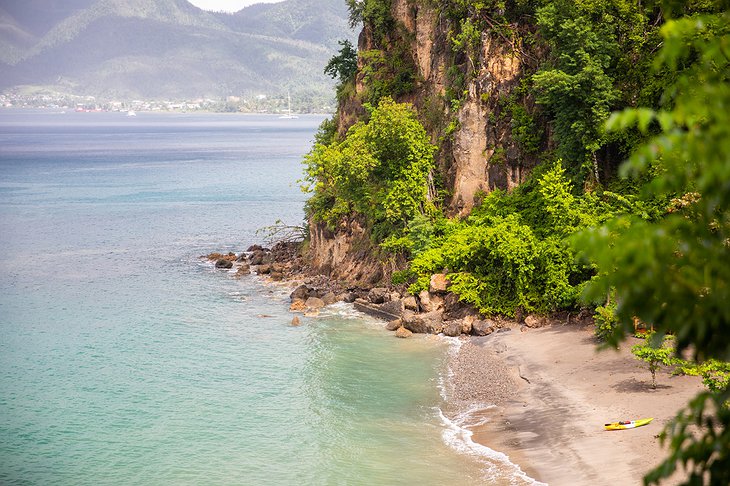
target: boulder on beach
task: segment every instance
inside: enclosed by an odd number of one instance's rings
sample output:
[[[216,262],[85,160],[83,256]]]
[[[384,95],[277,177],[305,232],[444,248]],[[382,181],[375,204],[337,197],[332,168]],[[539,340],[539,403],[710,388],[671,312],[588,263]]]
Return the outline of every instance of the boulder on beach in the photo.
[[[307,308],[305,301],[301,299],[296,299],[291,303],[290,308],[289,310],[293,312],[305,312]]]
[[[488,319],[484,320],[476,320],[472,323],[472,327],[471,334],[477,336],[485,336],[490,334],[494,332],[498,327],[496,323],[491,320]]]
[[[439,273],[441,274],[433,274],[430,279],[429,290],[432,293],[446,293],[447,289],[450,284],[445,274]]]
[[[269,274],[272,272],[273,268],[271,264],[262,264],[257,267],[256,272],[260,275]]]
[[[337,302],[337,296],[332,292],[328,292],[320,298],[322,299],[322,300],[326,306],[331,305]]]
[[[313,310],[317,310],[322,308],[326,305],[325,304],[323,300],[317,297],[309,297],[305,302],[306,307],[309,309]]]
[[[395,332],[395,336],[398,338],[408,338],[412,336],[412,332],[409,330],[401,326]]]
[[[309,297],[310,291],[309,287],[304,284],[300,284],[290,295],[291,302],[299,299],[304,300]]]
[[[381,287],[377,287],[371,289],[368,293],[368,299],[370,303],[377,304],[381,304],[389,300],[390,293],[387,288]]]
[[[453,320],[444,323],[443,330],[443,335],[451,337],[456,337],[462,334],[462,324],[463,324],[461,320]]]
[[[405,328],[415,333],[428,333],[437,334],[443,330],[443,319],[442,321],[443,312],[439,310],[427,313],[408,315],[404,315],[404,322],[403,324]]]
[[[433,294],[429,292],[424,290],[419,293],[420,308],[422,311],[427,313],[442,309],[444,305],[444,299],[441,295]]]
[[[394,319],[396,320],[389,321],[386,325],[386,330],[390,331],[394,331],[401,327],[402,327],[402,319]]]
[[[418,311],[418,303],[416,297],[412,295],[408,295],[410,296],[407,296],[402,299],[404,307],[409,310],[416,311]]]
[[[405,309],[402,300],[393,300],[380,305],[381,311],[391,315],[401,317]]]
[[[529,328],[535,328],[542,327],[543,325],[543,319],[534,315],[528,315],[524,320],[525,325]]]

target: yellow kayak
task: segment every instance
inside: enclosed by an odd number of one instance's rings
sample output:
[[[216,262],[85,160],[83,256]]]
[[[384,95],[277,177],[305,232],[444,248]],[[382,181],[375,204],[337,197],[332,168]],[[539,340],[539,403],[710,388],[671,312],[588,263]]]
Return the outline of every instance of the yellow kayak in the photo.
[[[631,420],[625,421],[621,421],[612,423],[608,423],[604,425],[606,430],[619,430],[635,428],[649,424],[654,418],[647,418],[645,419]]]

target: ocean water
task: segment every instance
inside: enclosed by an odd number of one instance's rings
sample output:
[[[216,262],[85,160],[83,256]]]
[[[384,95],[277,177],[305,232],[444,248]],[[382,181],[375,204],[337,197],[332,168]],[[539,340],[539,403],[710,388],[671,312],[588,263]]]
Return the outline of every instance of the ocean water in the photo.
[[[238,279],[198,258],[212,251],[241,251],[262,240],[256,230],[280,219],[293,225],[302,222],[305,195],[298,189],[302,160],[323,117],[307,116],[292,121],[264,115],[173,114],[61,113],[2,110],[0,120],[0,484],[171,484],[384,485],[531,484],[503,455],[472,443],[467,429],[468,415],[446,418],[441,412],[449,341],[431,336],[399,341],[383,330],[383,324],[340,303],[292,328],[287,289],[262,282],[255,275]]]

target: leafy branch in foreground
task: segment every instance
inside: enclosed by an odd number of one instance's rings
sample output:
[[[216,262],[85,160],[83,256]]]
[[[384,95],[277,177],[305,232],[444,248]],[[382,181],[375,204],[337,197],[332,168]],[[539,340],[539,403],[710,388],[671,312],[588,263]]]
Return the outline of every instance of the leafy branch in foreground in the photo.
[[[607,124],[610,130],[623,130],[636,127],[650,139],[637,149],[622,169],[623,175],[638,175],[653,170],[656,175],[645,187],[646,194],[668,194],[685,201],[656,222],[628,217],[618,218],[599,228],[585,232],[574,240],[574,247],[596,265],[598,275],[587,288],[586,297],[598,303],[615,290],[617,323],[608,339],[615,345],[633,330],[633,317],[652,324],[660,336],[671,332],[676,338],[677,353],[690,352],[697,361],[713,360],[730,361],[730,259],[730,39],[730,3],[724,0],[712,4],[715,13],[688,16],[668,21],[661,29],[664,42],[656,60],[656,68],[674,76],[674,81],[664,92],[665,109],[638,108],[612,115]],[[660,466],[645,477],[645,484],[656,484],[673,473],[680,463],[688,475],[684,484],[730,485],[730,411],[727,406],[730,390],[726,382],[712,391],[699,394],[662,434],[662,442],[670,444],[670,455]],[[665,13],[678,2],[666,2]]]

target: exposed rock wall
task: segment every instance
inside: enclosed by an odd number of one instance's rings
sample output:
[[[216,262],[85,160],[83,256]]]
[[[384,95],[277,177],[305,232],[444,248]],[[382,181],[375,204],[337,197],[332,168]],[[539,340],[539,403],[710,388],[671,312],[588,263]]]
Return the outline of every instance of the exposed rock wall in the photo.
[[[440,175],[449,194],[447,213],[465,216],[473,209],[478,194],[496,189],[511,190],[525,180],[534,164],[529,155],[522,153],[512,137],[509,117],[503,114],[505,100],[519,84],[530,61],[534,66],[535,59],[526,60],[522,47],[495,31],[482,32],[480,46],[470,62],[475,72],[468,77],[461,102],[455,112],[445,101],[446,91],[453,81],[449,79],[449,70],[458,54],[453,52],[449,36],[451,21],[426,2],[407,0],[392,0],[392,14],[399,27],[386,35],[386,44],[406,43],[416,69],[417,89],[397,101],[413,102],[433,140],[439,147],[437,158]],[[359,227],[339,230],[334,234],[313,228],[311,248],[316,267],[333,274],[358,275],[362,266],[374,273],[373,258],[364,260],[362,251],[354,248],[366,246],[363,242],[356,243],[355,238],[366,239]],[[356,77],[355,96],[341,103],[338,111],[339,131],[341,135],[365,112],[358,99],[366,92],[360,59],[360,71]],[[367,25],[359,35],[358,48],[361,53],[379,46]],[[459,122],[451,133],[446,133],[446,126],[453,120]],[[386,269],[373,275],[388,273]]]
[[[353,287],[370,288],[392,273],[392,267],[380,261],[374,253],[371,246],[369,234],[357,220],[346,221],[335,231],[331,231],[323,224],[314,222],[310,223],[310,237],[309,264],[315,271]]]

